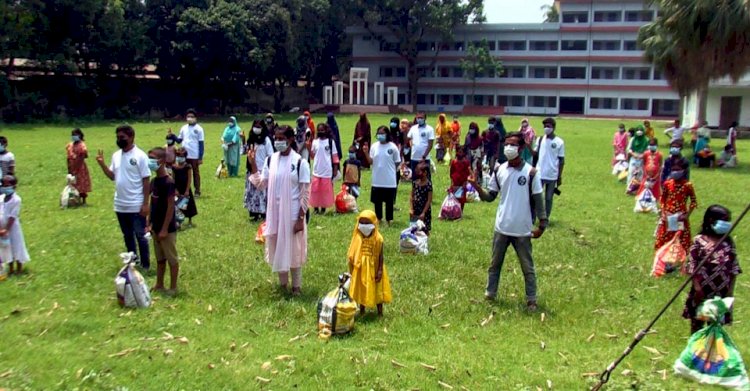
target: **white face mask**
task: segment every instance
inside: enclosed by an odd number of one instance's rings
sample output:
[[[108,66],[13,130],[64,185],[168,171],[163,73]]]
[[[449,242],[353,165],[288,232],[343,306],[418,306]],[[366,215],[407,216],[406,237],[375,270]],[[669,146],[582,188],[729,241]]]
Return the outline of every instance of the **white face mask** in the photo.
[[[554,129],[549,127],[545,127],[544,130],[544,131],[546,135],[550,135],[554,130]]]
[[[255,127],[253,128],[252,129],[253,133],[257,135],[260,135],[262,131],[262,129],[260,128]]]
[[[504,154],[508,160],[512,160],[516,159],[519,155],[519,147],[515,145],[506,145],[504,148]]]
[[[368,237],[372,234],[375,228],[375,224],[367,224],[359,223],[358,228],[358,230],[364,235],[362,236]]]
[[[288,147],[288,144],[286,140],[281,140],[283,141],[276,141],[274,142],[274,146],[277,151],[282,152],[282,153],[286,151]]]

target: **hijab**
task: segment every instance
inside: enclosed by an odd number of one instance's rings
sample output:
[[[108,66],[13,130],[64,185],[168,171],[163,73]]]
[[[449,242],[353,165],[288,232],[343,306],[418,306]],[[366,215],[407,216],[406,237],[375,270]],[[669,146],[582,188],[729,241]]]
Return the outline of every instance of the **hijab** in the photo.
[[[379,260],[383,244],[383,238],[379,231],[379,227],[378,220],[375,213],[371,210],[363,210],[357,217],[352,236],[352,240],[347,254],[348,258],[355,268],[359,268],[364,263],[375,262],[376,265]],[[359,222],[361,218],[367,218],[375,227],[370,236],[364,237],[359,230]]]

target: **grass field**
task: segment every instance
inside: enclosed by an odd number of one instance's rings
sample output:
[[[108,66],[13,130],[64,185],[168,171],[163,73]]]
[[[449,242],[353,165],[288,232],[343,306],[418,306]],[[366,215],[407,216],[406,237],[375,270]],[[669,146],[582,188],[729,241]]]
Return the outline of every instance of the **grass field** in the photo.
[[[655,216],[633,214],[634,201],[610,174],[611,140],[617,121],[560,119],[557,132],[567,143],[565,182],[554,206],[552,227],[534,245],[541,309],[536,315],[525,312],[522,275],[514,252],[508,251],[497,303],[484,302],[483,295],[497,203],[468,204],[463,221],[442,223],[436,219],[448,183],[447,166],[437,168],[429,257],[398,254],[398,234],[408,223],[408,186],[399,187],[395,227],[382,229],[394,298],[381,320],[371,314],[357,320],[354,334],[324,342],[316,338],[316,300],[336,285],[336,276],[346,269],[345,255],[354,223],[354,216],[314,216],[310,226],[308,263],[304,269],[303,296],[296,298],[285,297],[274,288],[277,281],[262,258],[263,248],[253,241],[257,226],[250,223],[243,205],[244,179],[218,180],[211,175],[220,158],[219,138],[224,121],[203,122],[208,135],[202,194],[194,227],[178,234],[178,248],[182,257],[181,294],[176,298],[158,297],[150,310],[119,309],[112,284],[124,246],[112,206],[113,186],[98,169],[92,152],[103,148],[108,160],[115,148],[114,122],[84,125],[94,189],[87,208],[59,210],[58,202],[66,171],[64,150],[72,125],[30,125],[1,127],[17,159],[18,193],[23,198],[22,223],[31,257],[27,274],[0,283],[0,389],[239,389],[440,389],[440,381],[457,389],[528,390],[546,389],[583,390],[595,381],[583,374],[602,371],[659,310],[682,280],[675,276],[657,280],[650,277]],[[684,294],[613,376],[608,389],[671,390],[699,389],[698,385],[672,376],[671,366],[687,342],[689,323],[681,318]],[[740,167],[732,171],[692,170],[700,209],[691,218],[696,228],[707,206],[718,202],[730,208],[736,217],[748,201],[750,142],[739,142]],[[739,276],[734,325],[728,330],[741,350],[750,358],[750,279]],[[166,128],[179,129],[179,123],[136,123],[136,143],[143,149],[163,144]],[[750,254],[748,221],[735,232],[741,262]],[[351,140],[355,116],[338,117],[343,140]],[[360,209],[369,208],[369,172],[364,174]],[[504,117],[507,128],[515,128],[521,118]],[[372,116],[373,128],[388,121],[387,116]],[[541,131],[541,118],[532,118],[532,126]],[[240,126],[249,130],[249,118],[240,118]],[[666,151],[666,137],[660,136],[661,150]],[[470,119],[462,118],[465,133]]]

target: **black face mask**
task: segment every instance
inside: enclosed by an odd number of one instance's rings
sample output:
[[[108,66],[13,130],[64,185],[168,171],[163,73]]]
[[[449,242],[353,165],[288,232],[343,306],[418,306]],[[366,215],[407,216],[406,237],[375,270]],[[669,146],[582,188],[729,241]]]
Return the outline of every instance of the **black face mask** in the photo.
[[[116,142],[117,146],[121,149],[123,149],[128,146],[128,141],[123,139],[117,139]]]

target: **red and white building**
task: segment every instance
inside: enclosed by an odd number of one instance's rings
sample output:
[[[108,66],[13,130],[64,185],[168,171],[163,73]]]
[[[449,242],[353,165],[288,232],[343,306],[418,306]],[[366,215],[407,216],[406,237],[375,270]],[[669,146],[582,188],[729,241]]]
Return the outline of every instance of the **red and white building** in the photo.
[[[560,22],[532,24],[487,24],[465,25],[454,32],[455,41],[448,43],[427,39],[422,43],[418,71],[420,75],[417,103],[420,110],[459,112],[466,106],[487,106],[504,107],[504,113],[525,114],[562,114],[613,117],[675,117],[681,115],[679,95],[671,89],[661,73],[645,62],[636,43],[639,28],[657,17],[657,11],[646,7],[643,0],[558,0]],[[347,30],[353,40],[353,67],[369,69],[369,82],[383,82],[386,87],[399,87],[398,104],[409,104],[406,62],[386,46],[370,36],[364,28],[354,27]],[[464,77],[459,61],[465,57],[465,50],[470,43],[478,43],[484,39],[488,41],[490,52],[503,62],[505,72],[501,75],[487,75],[477,78],[475,85]],[[377,101],[372,95],[374,89],[369,89],[369,102]]]

